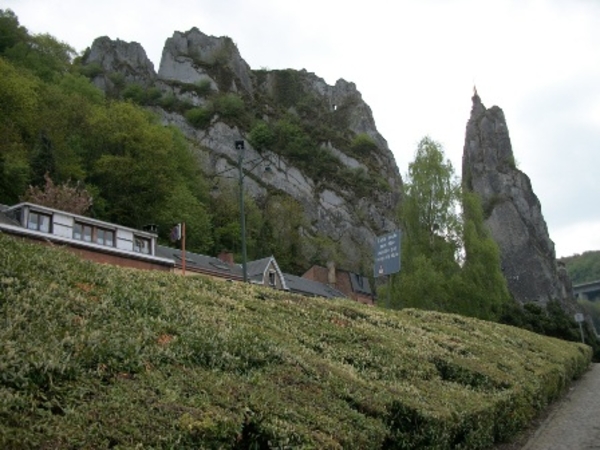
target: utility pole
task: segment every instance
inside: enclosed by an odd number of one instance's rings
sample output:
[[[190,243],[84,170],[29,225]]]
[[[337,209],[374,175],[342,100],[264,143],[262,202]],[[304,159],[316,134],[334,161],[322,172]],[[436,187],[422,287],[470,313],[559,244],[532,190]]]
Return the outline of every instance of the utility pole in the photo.
[[[246,238],[244,200],[244,179],[243,166],[245,146],[243,140],[235,140],[235,147],[238,152],[238,164],[239,186],[240,221],[241,231],[242,257],[243,280],[246,284],[248,280],[247,271],[247,259]]]

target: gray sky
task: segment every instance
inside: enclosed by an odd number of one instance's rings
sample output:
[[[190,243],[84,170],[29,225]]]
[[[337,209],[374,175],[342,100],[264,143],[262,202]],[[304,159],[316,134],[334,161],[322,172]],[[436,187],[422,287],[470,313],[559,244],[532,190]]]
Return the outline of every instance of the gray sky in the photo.
[[[373,111],[378,129],[387,140],[404,177],[419,141],[425,134],[440,142],[460,175],[465,128],[470,113],[473,84],[487,108],[497,104],[504,110],[518,167],[530,177],[559,257],[600,249],[600,183],[597,178],[600,137],[600,0],[375,0],[360,2],[349,0],[83,0],[4,0],[2,8],[11,8],[31,33],[48,33],[82,51],[101,35],[141,43],[158,71],[164,41],[176,31],[186,31],[195,26],[206,34],[231,37],[252,69],[304,69],[313,72],[333,85],[339,77],[354,82]]]

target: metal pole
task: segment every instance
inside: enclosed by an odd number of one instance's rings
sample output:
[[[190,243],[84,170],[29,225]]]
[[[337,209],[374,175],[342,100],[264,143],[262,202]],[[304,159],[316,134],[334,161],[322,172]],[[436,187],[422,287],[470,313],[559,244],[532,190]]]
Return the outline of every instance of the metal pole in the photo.
[[[391,273],[388,277],[388,283],[386,299],[386,309],[389,309],[390,307],[391,294],[392,286],[392,275]]]
[[[241,232],[242,254],[243,281],[247,283],[247,261],[246,238],[245,222],[244,199],[244,185],[243,181],[244,177],[243,170],[244,148],[243,141],[236,141],[236,147],[238,150],[239,189],[240,217]]]
[[[181,225],[182,229],[181,234],[182,232],[182,238],[181,236],[182,242],[182,275],[185,275],[186,267],[186,258],[185,254],[186,246],[185,239],[186,241],[186,234],[185,223],[184,221]]]
[[[581,335],[582,343],[586,344],[585,343],[584,333],[583,331],[582,322],[579,322],[580,331]]]

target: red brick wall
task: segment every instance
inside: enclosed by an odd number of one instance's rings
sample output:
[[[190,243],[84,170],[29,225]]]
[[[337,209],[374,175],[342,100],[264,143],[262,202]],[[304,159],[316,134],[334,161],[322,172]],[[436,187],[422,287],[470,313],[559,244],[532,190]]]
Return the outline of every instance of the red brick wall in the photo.
[[[122,256],[113,254],[96,252],[87,249],[71,247],[65,247],[70,251],[85,259],[100,263],[147,270],[154,270],[167,271],[171,270],[171,266],[146,261],[129,258]]]

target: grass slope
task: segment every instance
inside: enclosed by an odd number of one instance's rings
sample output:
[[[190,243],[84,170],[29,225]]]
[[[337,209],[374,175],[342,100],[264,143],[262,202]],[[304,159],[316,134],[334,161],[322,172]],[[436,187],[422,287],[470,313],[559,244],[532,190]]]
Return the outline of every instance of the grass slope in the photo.
[[[483,448],[511,437],[589,365],[591,353],[588,347],[541,336],[523,330],[458,316],[414,310],[391,312],[346,301],[311,299],[263,288],[164,273],[136,271],[84,262],[63,250],[23,242],[0,235],[0,448],[122,448],[300,448],[389,449],[434,448],[438,449]]]

